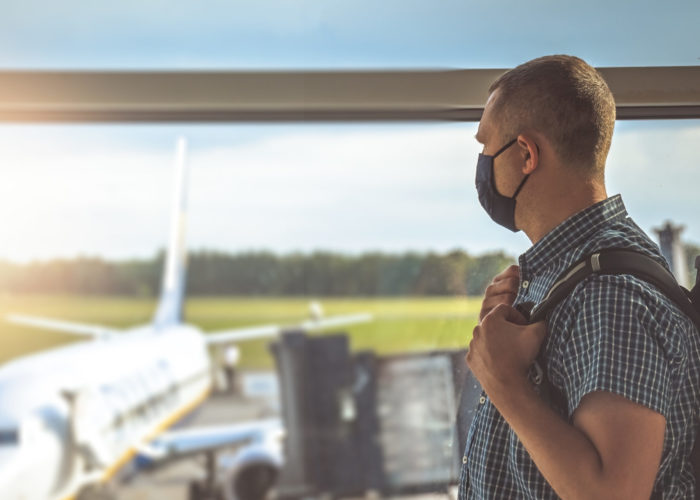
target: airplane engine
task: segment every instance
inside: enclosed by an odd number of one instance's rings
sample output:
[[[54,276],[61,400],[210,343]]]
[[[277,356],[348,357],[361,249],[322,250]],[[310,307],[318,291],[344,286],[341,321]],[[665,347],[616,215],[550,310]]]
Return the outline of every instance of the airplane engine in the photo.
[[[224,479],[223,491],[225,500],[261,500],[265,498],[277,480],[282,464],[281,450],[277,447],[264,444],[255,444],[244,448],[234,455],[226,466],[227,472]]]

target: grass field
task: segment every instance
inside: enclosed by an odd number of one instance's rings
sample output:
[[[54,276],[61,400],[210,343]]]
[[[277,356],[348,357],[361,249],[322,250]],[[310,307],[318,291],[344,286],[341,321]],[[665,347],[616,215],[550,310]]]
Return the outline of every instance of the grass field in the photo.
[[[352,350],[371,349],[381,354],[447,348],[462,348],[467,346],[477,319],[481,298],[381,298],[325,299],[321,301],[326,315],[343,314],[355,312],[371,312],[375,321],[341,329],[349,333]],[[155,300],[128,298],[71,296],[0,296],[0,318],[10,312],[37,315],[116,327],[128,327],[149,322],[155,306]],[[242,326],[271,323],[294,324],[308,317],[308,299],[292,298],[252,298],[226,297],[222,298],[194,298],[186,300],[186,320],[206,332]],[[72,335],[23,327],[0,322],[0,364],[16,357],[77,340]],[[272,366],[266,340],[241,343],[243,368],[266,368]]]

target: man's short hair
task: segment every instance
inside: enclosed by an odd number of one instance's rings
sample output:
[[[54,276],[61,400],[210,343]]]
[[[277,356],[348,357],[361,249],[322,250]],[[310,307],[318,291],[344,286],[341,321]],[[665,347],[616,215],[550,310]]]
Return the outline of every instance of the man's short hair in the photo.
[[[536,130],[546,136],[563,162],[582,168],[590,168],[593,175],[602,174],[611,142],[615,119],[615,102],[610,90],[600,73],[580,58],[564,55],[551,55],[531,60],[505,73],[490,86],[489,93],[499,90],[499,95],[494,105],[495,115],[503,132],[503,140],[508,140],[527,130]]]

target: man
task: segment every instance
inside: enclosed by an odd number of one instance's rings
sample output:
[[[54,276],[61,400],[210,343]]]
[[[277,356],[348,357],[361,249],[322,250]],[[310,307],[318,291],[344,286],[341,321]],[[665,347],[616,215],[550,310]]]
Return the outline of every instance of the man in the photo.
[[[477,166],[477,188],[482,205],[494,221],[514,231],[523,230],[534,244],[513,266],[497,276],[488,288],[466,361],[484,389],[468,435],[460,483],[460,498],[567,498],[692,498],[695,483],[689,456],[695,439],[697,414],[700,407],[700,339],[691,321],[654,287],[629,275],[588,277],[552,311],[545,322],[528,326],[521,312],[525,303],[538,304],[561,272],[585,255],[604,248],[624,248],[642,252],[665,264],[657,247],[628,216],[620,196],[608,197],[604,186],[604,169],[615,120],[615,104],[610,90],[596,70],[577,57],[551,56],[532,60],[504,74],[492,85],[476,138],[484,147]],[[563,407],[553,407],[538,394],[527,373],[542,348],[546,373],[552,386],[564,396]]]
[[[237,394],[236,368],[240,360],[240,351],[238,347],[234,345],[229,345],[225,347],[224,356],[224,369],[226,380],[226,386],[229,394]]]

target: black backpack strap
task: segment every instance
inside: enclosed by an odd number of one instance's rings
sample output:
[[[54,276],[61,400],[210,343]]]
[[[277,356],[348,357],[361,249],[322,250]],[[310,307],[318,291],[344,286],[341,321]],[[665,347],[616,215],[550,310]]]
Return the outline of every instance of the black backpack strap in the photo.
[[[655,286],[693,320],[700,332],[700,304],[695,296],[700,294],[700,285],[696,284],[692,292],[688,292],[678,284],[674,276],[662,264],[648,256],[632,250],[607,249],[596,252],[575,263],[561,275],[550,289],[545,298],[527,314],[530,323],[542,321],[553,308],[568,296],[579,283],[592,274],[622,275],[629,274]],[[546,373],[543,347],[530,371],[530,378],[535,384],[541,396],[560,411],[565,413],[567,402],[563,394],[551,384]],[[698,281],[700,284],[700,255],[696,261],[698,269]]]
[[[573,290],[579,282],[592,274],[599,274],[616,275],[629,274],[655,286],[674,303],[700,327],[700,314],[691,300],[691,293],[679,286],[673,274],[655,259],[635,251],[627,250],[610,249],[592,253],[566,270],[550,289],[545,299],[530,312],[530,323],[544,320],[547,314]],[[697,287],[692,293],[697,293]]]

